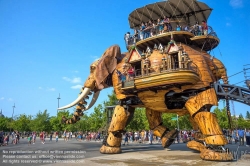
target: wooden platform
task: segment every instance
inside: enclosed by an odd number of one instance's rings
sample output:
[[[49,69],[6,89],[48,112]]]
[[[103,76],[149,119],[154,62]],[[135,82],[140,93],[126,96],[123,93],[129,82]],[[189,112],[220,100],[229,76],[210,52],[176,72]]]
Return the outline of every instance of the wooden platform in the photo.
[[[195,36],[189,39],[193,42],[191,44],[196,46],[200,48],[205,51],[207,51],[211,50],[215,48],[219,45],[220,39],[215,36],[210,36],[203,35],[199,36]]]
[[[129,82],[128,84],[124,83],[124,86],[120,89],[124,90],[128,90],[132,88],[141,89],[145,88],[161,86],[173,84],[194,84],[201,80],[199,78],[199,77],[197,73],[191,70],[173,70],[169,71],[165,71],[160,73],[152,73],[149,75],[141,76],[134,79],[134,82]],[[133,83],[134,83],[134,85],[130,84]]]

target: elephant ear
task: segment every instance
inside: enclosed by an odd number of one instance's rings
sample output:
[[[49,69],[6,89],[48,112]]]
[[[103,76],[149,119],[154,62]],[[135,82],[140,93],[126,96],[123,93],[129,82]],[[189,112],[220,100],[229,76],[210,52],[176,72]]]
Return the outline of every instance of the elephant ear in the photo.
[[[98,63],[96,67],[95,77],[96,81],[96,88],[100,90],[104,88],[106,84],[105,83],[106,80],[109,75],[112,74],[115,69],[117,65],[117,61],[121,59],[122,59],[122,57],[121,53],[120,48],[118,45],[114,45],[114,46],[109,47],[102,56]]]

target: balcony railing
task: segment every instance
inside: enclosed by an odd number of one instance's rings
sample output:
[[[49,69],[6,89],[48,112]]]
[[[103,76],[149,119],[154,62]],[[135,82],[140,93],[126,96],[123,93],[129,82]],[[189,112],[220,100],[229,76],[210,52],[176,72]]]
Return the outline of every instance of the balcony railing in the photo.
[[[145,36],[145,32],[141,31],[135,36],[136,35],[131,36],[128,40],[128,46],[126,42],[126,45],[128,47],[136,44],[136,42],[149,38],[153,37],[169,32],[173,32],[184,31],[189,32],[195,35],[196,36],[213,36],[217,37],[217,34],[216,33],[211,26],[208,26],[208,30],[207,35],[204,35],[204,31],[200,31],[199,29],[192,28],[194,27],[189,28],[185,28],[178,30],[168,31],[161,33],[158,32],[152,35],[150,32],[150,35],[146,35],[146,38]]]

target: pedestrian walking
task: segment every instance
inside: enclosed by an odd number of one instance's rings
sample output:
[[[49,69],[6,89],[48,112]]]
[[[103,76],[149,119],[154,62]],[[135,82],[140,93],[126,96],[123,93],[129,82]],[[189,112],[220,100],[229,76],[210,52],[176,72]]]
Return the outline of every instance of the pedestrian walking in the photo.
[[[244,145],[244,141],[245,133],[243,129],[241,127],[238,131],[239,140],[240,144],[240,146]]]
[[[250,145],[250,129],[247,129],[245,133],[246,139],[246,146],[249,147]]]

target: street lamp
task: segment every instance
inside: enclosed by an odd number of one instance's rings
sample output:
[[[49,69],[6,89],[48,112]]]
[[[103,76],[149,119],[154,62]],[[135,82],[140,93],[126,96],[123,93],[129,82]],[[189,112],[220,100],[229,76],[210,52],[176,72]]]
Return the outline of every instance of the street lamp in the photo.
[[[12,105],[13,109],[12,116],[12,120],[10,121],[13,121],[14,110],[15,108],[15,102],[13,106]],[[10,128],[10,133],[11,131],[11,126]]]
[[[15,102],[13,106],[12,105],[13,109],[12,118],[13,119],[14,112],[15,106]]]
[[[60,94],[59,92],[59,97],[57,98],[58,100],[58,109],[59,107],[59,101],[61,98],[60,99]],[[58,111],[57,109],[57,113],[58,115]]]
[[[179,132],[179,118],[177,113],[177,128]]]

